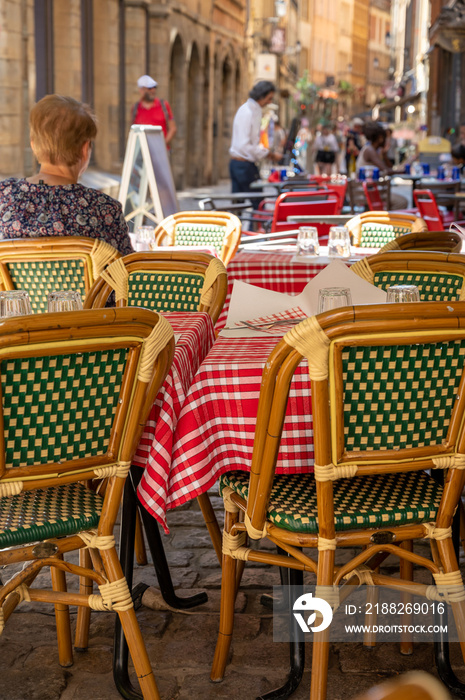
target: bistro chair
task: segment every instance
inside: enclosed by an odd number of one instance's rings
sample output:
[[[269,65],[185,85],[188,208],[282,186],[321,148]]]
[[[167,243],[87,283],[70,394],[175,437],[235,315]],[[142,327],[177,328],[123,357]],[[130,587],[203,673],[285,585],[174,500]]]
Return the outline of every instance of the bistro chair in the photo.
[[[356,696],[353,700],[451,700],[451,697],[441,682],[436,678],[430,674],[423,671],[413,671],[408,673],[403,674],[399,677],[392,678],[380,684],[373,687],[366,692]]]
[[[444,230],[444,222],[443,217],[440,212],[434,194],[429,189],[421,190],[413,190],[413,197],[417,208],[421,216],[426,223],[429,231]]]
[[[362,185],[365,195],[367,201],[368,207],[370,211],[383,211],[385,208],[384,202],[382,198],[377,185],[376,182],[371,182],[363,181]]]
[[[465,300],[465,258],[459,254],[441,252],[417,250],[401,250],[380,253],[364,258],[353,265],[350,270],[377,287],[386,290],[389,286],[403,284],[418,286],[421,301],[460,301]]]
[[[355,179],[349,179],[347,189],[350,208],[352,213],[356,213],[361,211],[365,211],[367,207],[367,198],[363,186],[363,182]],[[384,204],[382,209],[391,210],[391,186],[390,177],[387,176],[377,181],[376,186],[380,197]]]
[[[379,252],[387,252],[390,250],[421,250],[426,251],[428,250],[440,252],[460,253],[462,248],[463,240],[462,236],[456,231],[419,231],[417,232],[404,234],[390,241],[381,248]]]
[[[157,688],[135,613],[131,595],[118,558],[113,531],[127,474],[150,408],[169,369],[174,351],[173,330],[163,317],[143,309],[104,309],[91,311],[34,315],[3,320],[0,326],[0,376],[2,396],[1,411],[2,430],[0,480],[0,566],[24,564],[0,589],[0,630],[21,601],[55,604],[59,665],[70,666],[73,660],[69,614],[69,606],[78,606],[76,646],[82,648],[82,626],[88,623],[88,611],[116,611],[123,627],[143,696],[147,700],[159,700]],[[51,570],[51,589],[32,583],[46,568]],[[66,575],[78,575],[81,589],[67,591]],[[80,565],[65,561],[64,554],[79,550]]]
[[[215,324],[221,312],[227,294],[227,272],[222,262],[209,254],[195,251],[167,251],[161,251],[133,253],[117,260],[105,270],[94,284],[85,301],[84,308],[99,308],[105,305],[111,293],[115,292],[116,306],[141,306],[159,312],[208,312]]]
[[[450,603],[460,636],[465,626],[464,589],[452,541],[452,518],[463,491],[465,456],[465,373],[465,303],[416,304],[369,305],[339,309],[304,320],[284,336],[271,352],[263,372],[250,475],[243,471],[228,472],[220,478],[220,491],[225,503],[220,629],[210,678],[217,683],[223,679],[233,631],[234,604],[238,586],[236,569],[249,560],[312,573],[316,579],[315,597],[322,597],[335,609],[358,584],[379,585]],[[304,358],[308,363],[313,415],[305,418],[314,431],[314,473],[275,475],[290,386],[295,372]],[[313,634],[311,700],[326,699],[330,628]],[[431,572],[435,583],[429,586],[409,580],[412,563]],[[267,539],[283,551],[282,555],[246,546],[248,540]],[[414,540],[427,538],[431,541],[432,559],[411,552]],[[392,554],[400,564],[396,577],[378,568]],[[357,547],[356,554],[335,565],[337,550]],[[444,470],[444,488],[426,471]],[[306,548],[314,550],[314,556],[307,555]]]
[[[94,282],[106,266],[121,256],[117,250],[103,240],[84,237],[63,237],[24,238],[0,241],[0,285],[3,290],[19,289],[28,292],[33,312],[47,312],[47,297],[50,292],[58,290],[75,290],[79,292],[83,300]]]
[[[104,306],[113,290],[115,291],[116,306],[141,306],[160,312],[192,312],[203,311],[209,314],[215,324],[222,310],[227,295],[227,276],[225,267],[221,261],[205,253],[197,252],[171,251],[163,251],[135,253],[117,260],[103,272],[90,291],[85,303],[85,308],[98,308]],[[208,494],[202,494],[197,498],[214,545],[219,556],[220,548],[217,522]],[[144,561],[142,542],[138,537],[136,545],[140,564]]]
[[[376,212],[367,212],[359,214],[348,221],[345,225],[350,231],[352,242],[355,247],[366,248],[378,248],[388,243],[396,238],[405,234],[417,231],[426,231],[426,223],[415,215],[383,211]]]
[[[236,253],[241,237],[241,220],[233,214],[225,211],[202,211],[187,211],[179,212],[167,217],[156,228],[154,233],[157,246],[207,246],[213,248],[222,262],[227,265]]]

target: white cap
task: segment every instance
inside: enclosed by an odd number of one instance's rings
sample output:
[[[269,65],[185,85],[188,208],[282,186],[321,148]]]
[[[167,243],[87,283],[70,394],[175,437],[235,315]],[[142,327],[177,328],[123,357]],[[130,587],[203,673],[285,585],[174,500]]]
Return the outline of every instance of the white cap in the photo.
[[[363,119],[359,118],[360,117],[355,117],[352,122],[352,123],[355,127],[356,125],[363,126],[364,124],[364,123]]]
[[[157,87],[158,83],[151,77],[148,75],[144,75],[139,78],[137,82],[137,86],[140,88],[144,88],[149,89]]]

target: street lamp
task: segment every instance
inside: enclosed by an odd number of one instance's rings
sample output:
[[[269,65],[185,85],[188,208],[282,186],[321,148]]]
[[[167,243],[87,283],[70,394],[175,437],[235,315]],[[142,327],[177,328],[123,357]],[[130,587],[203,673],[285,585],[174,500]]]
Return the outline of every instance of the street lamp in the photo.
[[[380,64],[379,63],[379,59],[376,57],[374,57],[373,61],[373,65],[374,69],[378,69]]]
[[[407,106],[407,111],[409,114],[413,114],[415,111],[415,106],[411,104]]]

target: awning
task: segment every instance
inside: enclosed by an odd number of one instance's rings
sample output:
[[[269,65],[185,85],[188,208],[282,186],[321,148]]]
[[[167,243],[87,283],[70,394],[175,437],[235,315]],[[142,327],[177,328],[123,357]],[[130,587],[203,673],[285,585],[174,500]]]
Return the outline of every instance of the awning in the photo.
[[[435,44],[449,52],[454,53],[461,53],[465,51],[465,0],[455,0],[453,5],[442,9],[433,25],[430,27],[429,36],[430,44]]]
[[[422,93],[419,92],[414,94],[408,95],[398,99],[397,101],[392,101],[379,103],[378,107],[380,112],[383,111],[390,111],[396,107],[401,106],[407,103],[413,103],[417,101],[422,97]]]

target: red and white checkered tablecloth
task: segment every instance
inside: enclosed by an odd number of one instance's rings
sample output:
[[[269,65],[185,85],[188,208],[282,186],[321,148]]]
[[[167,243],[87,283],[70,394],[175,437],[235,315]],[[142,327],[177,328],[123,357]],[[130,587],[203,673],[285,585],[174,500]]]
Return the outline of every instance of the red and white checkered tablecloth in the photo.
[[[163,313],[172,326],[177,340],[173,362],[170,370],[152,408],[132,464],[145,468],[140,487],[141,500],[155,517],[164,523],[165,505],[167,498],[167,486],[169,482],[174,432],[185,399],[196,372],[201,363],[214,343],[215,334],[211,317],[205,313]],[[146,500],[145,493],[150,493],[150,498]]]
[[[290,262],[296,252],[247,252],[239,251],[227,266],[228,282],[228,291],[226,301],[217,324],[217,329],[225,325],[234,280],[240,280],[244,282],[289,295],[295,295],[301,292],[309,281],[319,273],[329,263],[325,258],[323,262],[317,258],[305,264],[294,263]]]
[[[182,408],[176,428],[171,468],[161,489],[158,480],[145,478],[139,489],[139,497],[144,504],[166,528],[165,512],[207,491],[225,471],[237,469],[250,471],[257,411],[262,372],[268,355],[279,340],[279,336],[272,338],[218,338],[199,369]],[[292,382],[277,468],[277,473],[301,473],[313,470],[313,427],[311,414],[310,386],[307,361],[302,361]],[[150,474],[150,468],[145,471]]]

